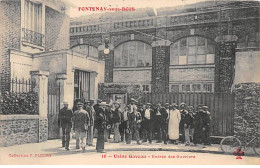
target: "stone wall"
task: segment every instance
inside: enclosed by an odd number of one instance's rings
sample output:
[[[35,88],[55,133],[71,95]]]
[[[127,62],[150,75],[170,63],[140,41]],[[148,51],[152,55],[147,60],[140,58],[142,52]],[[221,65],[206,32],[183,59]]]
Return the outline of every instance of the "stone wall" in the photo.
[[[250,141],[256,133],[260,134],[260,83],[241,83],[243,84],[239,84],[235,85],[235,106],[234,127],[234,134],[239,137],[242,141],[245,140]]]
[[[22,117],[17,115],[11,116],[2,116],[1,114],[0,119],[0,146],[9,146],[22,144],[29,143],[35,143],[39,142],[39,120],[36,116],[32,116]],[[14,117],[17,116],[17,118]],[[8,119],[5,118],[8,117]],[[25,116],[27,115],[22,115]]]
[[[47,141],[48,137],[48,119],[46,118],[40,118],[39,121],[39,142],[42,142]]]

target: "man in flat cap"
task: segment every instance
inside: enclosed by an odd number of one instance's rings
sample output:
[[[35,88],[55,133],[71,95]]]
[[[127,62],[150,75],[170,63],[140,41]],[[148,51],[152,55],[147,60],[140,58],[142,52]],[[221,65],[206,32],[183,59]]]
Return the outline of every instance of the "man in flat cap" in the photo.
[[[99,105],[99,107],[97,111],[96,112],[96,127],[98,131],[98,135],[96,145],[96,149],[98,153],[105,153],[104,149],[105,139],[105,130],[107,127],[107,120],[105,112],[106,106],[106,102],[101,102]]]
[[[79,101],[76,105],[78,110],[75,111],[73,115],[73,127],[75,132],[76,138],[76,149],[79,149],[81,144],[81,147],[84,153],[86,144],[87,131],[90,124],[89,123],[89,117],[88,112],[83,109],[83,103]]]
[[[121,112],[122,114],[120,107],[120,102],[116,101],[113,103],[115,107],[115,110],[113,111],[112,122],[114,126],[114,135],[113,142],[118,143],[121,141],[119,129],[119,127],[121,120]]]
[[[181,104],[180,102],[179,109],[181,115],[181,119],[179,127],[180,127],[179,129],[181,130],[179,130],[181,135],[180,140],[180,141],[184,142],[185,141],[185,137],[184,133],[185,135],[184,126],[184,118],[186,113],[187,115],[188,111],[186,110],[187,106],[183,101]]]
[[[203,119],[202,121],[203,110],[202,105],[199,104],[197,107],[196,111],[194,115],[194,140],[193,139],[194,146],[195,146],[200,143],[202,142],[202,137]]]
[[[167,144],[168,142],[168,129],[169,117],[170,107],[169,103],[165,103],[165,104],[161,111],[162,111],[163,118],[162,129],[164,144]]]
[[[202,133],[203,141],[204,145],[208,145],[212,144],[210,142],[210,130],[211,118],[210,113],[208,109],[208,106],[203,106],[202,109],[203,107],[202,120],[203,124],[202,129],[203,132]]]
[[[133,112],[133,108],[136,107],[136,101],[133,97],[132,99],[131,97],[129,107],[130,108],[130,112]]]
[[[152,143],[152,139],[153,129],[154,120],[155,116],[154,111],[155,110],[151,109],[151,103],[147,103],[144,111],[142,115],[143,121],[142,120],[144,128],[143,129],[143,142],[147,142],[147,137],[148,139],[150,144]],[[148,133],[148,138],[147,136]]]
[[[88,112],[90,119],[90,124],[88,129],[87,140],[87,145],[89,146],[93,146],[93,143],[94,129],[95,115],[95,111],[93,107],[94,101],[92,98],[91,101],[90,99],[87,103],[86,110]]]
[[[69,102],[65,101],[63,103],[64,108],[60,109],[58,117],[58,126],[62,128],[62,147],[65,147],[66,150],[69,150],[70,133],[71,132],[72,124],[72,120],[73,114],[71,109],[68,109],[68,103]]]

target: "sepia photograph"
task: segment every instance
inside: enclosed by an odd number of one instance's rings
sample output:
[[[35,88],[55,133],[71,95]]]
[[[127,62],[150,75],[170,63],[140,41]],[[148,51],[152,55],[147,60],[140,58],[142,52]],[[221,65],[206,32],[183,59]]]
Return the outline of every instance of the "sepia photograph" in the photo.
[[[260,51],[259,14],[260,1],[253,0],[87,0],[0,0],[0,165],[260,165]]]

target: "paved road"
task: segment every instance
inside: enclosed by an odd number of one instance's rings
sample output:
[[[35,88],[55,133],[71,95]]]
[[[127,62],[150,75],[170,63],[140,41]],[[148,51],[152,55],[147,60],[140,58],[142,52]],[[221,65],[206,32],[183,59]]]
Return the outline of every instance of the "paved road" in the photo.
[[[85,153],[80,150],[75,149],[75,143],[73,139],[70,151],[65,151],[64,148],[60,148],[61,144],[60,140],[54,140],[41,143],[27,144],[0,148],[0,164],[126,164],[124,163],[131,164],[260,164],[260,158],[254,157],[242,157],[242,159],[236,159],[236,157],[232,155],[228,155],[208,153],[187,152],[167,151],[127,151],[113,150],[113,148],[119,148],[124,149],[126,145],[120,143],[118,144],[106,144],[107,148],[107,153],[103,154],[97,153],[96,154],[95,147],[88,147]],[[142,146],[143,150],[146,146],[149,150],[149,145],[145,144]],[[131,149],[131,146],[127,145],[128,149]],[[132,144],[133,150],[136,145]],[[170,148],[174,148],[174,146],[167,146]]]

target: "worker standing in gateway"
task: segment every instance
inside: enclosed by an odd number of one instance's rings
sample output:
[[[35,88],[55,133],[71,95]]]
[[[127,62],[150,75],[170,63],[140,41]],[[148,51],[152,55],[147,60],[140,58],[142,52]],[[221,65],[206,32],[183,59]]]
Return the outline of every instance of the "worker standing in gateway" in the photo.
[[[69,150],[70,134],[72,126],[72,120],[73,114],[71,109],[68,109],[68,103],[67,101],[63,101],[63,106],[65,106],[61,109],[60,109],[58,117],[58,125],[59,129],[61,126],[62,130],[62,147],[65,147],[66,150]]]

